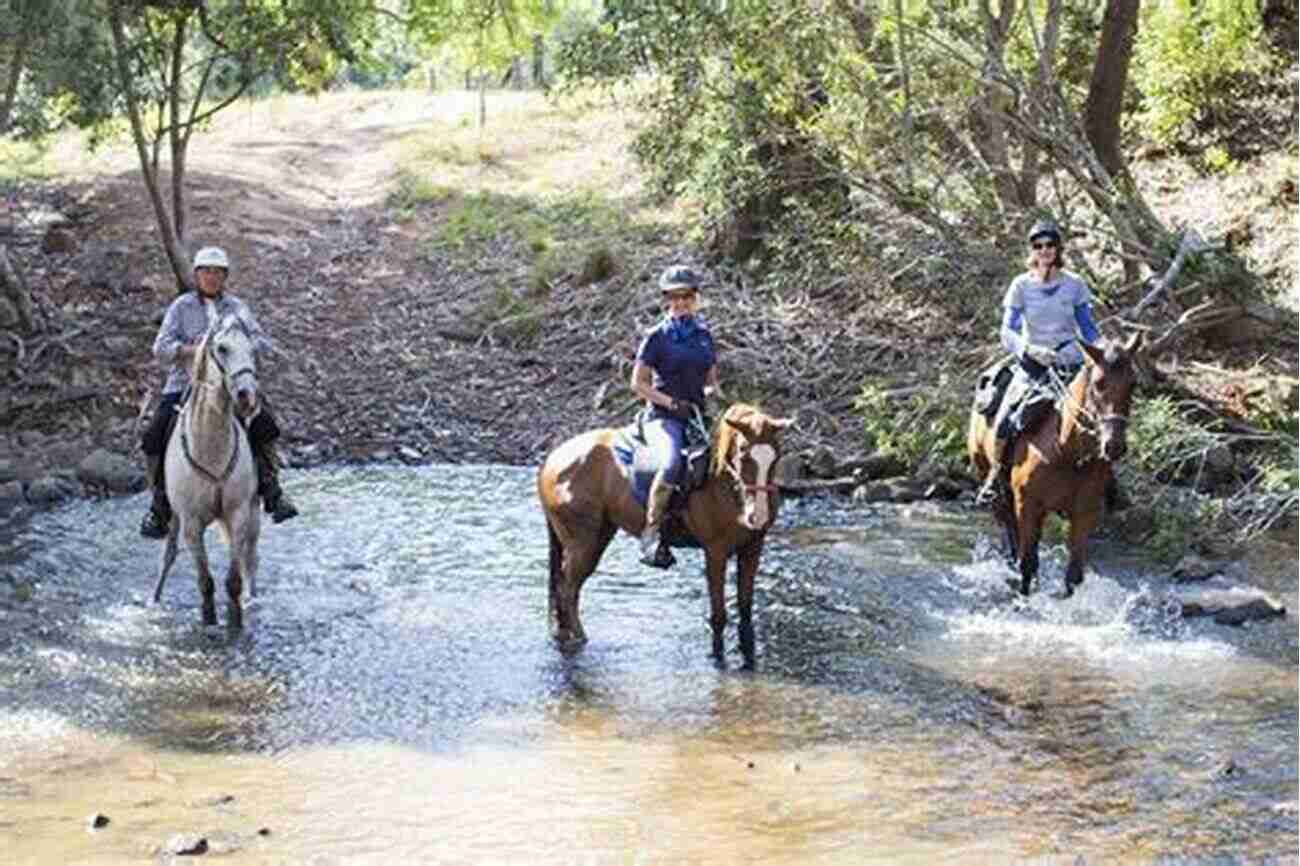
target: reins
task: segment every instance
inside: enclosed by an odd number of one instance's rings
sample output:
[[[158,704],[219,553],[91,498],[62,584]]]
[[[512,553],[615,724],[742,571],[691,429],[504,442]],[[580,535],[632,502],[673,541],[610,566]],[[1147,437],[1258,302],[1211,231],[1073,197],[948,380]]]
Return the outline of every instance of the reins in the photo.
[[[217,485],[219,498],[220,489],[233,473],[241,452],[240,441],[242,429],[235,418],[231,415],[232,441],[231,455],[223,471],[219,475],[199,463],[192,453],[189,434],[189,421],[193,417],[192,404],[187,403],[179,423],[182,451],[189,465],[207,479]],[[227,327],[218,332],[209,334],[204,341],[204,353],[222,374],[221,384],[204,381],[193,381],[191,384],[209,389],[219,389],[225,393],[227,405],[234,401],[226,382],[232,383],[241,375],[256,375],[255,367],[247,365],[230,374],[212,347],[214,341],[228,330],[238,327],[245,336],[251,340],[251,336],[241,319],[235,317]]]

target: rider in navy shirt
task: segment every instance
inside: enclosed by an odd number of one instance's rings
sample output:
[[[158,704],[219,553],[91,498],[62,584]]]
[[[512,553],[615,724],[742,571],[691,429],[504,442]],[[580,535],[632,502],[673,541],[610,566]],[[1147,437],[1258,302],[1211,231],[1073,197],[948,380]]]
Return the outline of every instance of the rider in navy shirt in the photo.
[[[638,350],[631,377],[631,390],[647,402],[647,415],[644,426],[646,438],[659,468],[650,488],[645,527],[641,538],[642,563],[666,569],[673,561],[671,554],[660,542],[660,532],[669,501],[684,469],[681,453],[685,440],[685,428],[695,406],[702,406],[706,397],[720,397],[716,353],[712,336],[706,324],[696,316],[700,278],[694,270],[683,266],[671,266],[661,274],[658,285],[668,312],[664,319],[646,334]]]

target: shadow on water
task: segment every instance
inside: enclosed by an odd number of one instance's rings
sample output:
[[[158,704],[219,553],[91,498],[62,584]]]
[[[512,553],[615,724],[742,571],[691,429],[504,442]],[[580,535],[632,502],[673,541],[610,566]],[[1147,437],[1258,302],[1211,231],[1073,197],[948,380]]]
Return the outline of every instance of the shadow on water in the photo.
[[[158,548],[134,536],[140,500],[77,503],[0,530],[0,571],[33,597],[0,609],[0,798],[57,801],[76,809],[82,794],[58,790],[55,777],[96,785],[104,774],[146,779],[222,780],[261,810],[282,810],[288,787],[313,794],[283,821],[318,835],[286,840],[275,856],[292,859],[310,850],[364,863],[452,850],[468,861],[503,857],[557,863],[542,845],[578,838],[615,855],[631,843],[668,857],[707,856],[708,846],[654,828],[687,825],[723,847],[743,844],[757,830],[774,834],[755,856],[773,862],[861,862],[859,844],[870,837],[880,862],[998,862],[1029,856],[1277,853],[1296,849],[1296,639],[1294,618],[1246,630],[1185,622],[1168,608],[1151,566],[1102,545],[1076,599],[1014,601],[982,516],[930,507],[869,510],[815,499],[788,503],[763,559],[756,590],[759,673],[717,668],[710,658],[702,559],[691,551],[676,570],[652,573],[637,562],[634,542],[617,539],[582,594],[590,643],[575,656],[556,652],[546,630],[546,540],[529,469],[484,466],[331,468],[295,474],[292,485],[305,514],[290,524],[264,526],[259,591],[242,634],[200,627],[192,564],[183,553],[160,606],[149,605]],[[465,810],[411,799],[433,776],[461,787]],[[33,858],[77,854],[52,823]],[[142,833],[192,819],[179,807],[139,818]],[[345,813],[367,828],[363,840],[319,830]],[[557,799],[577,809],[563,839],[549,837]],[[72,761],[88,735],[105,755],[100,770]],[[1044,586],[1061,579],[1063,551],[1044,554]],[[467,810],[511,812],[489,829]],[[209,534],[216,573],[227,563],[222,542]],[[376,797],[388,807],[366,818]]]

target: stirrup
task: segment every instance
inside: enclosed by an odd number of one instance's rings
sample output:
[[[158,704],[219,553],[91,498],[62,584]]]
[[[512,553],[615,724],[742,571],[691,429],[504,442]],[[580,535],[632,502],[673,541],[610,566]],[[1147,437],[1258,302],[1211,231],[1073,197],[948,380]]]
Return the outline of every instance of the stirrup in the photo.
[[[169,520],[166,521],[151,507],[142,520],[139,531],[141,536],[150,539],[162,539],[167,536]]]
[[[664,541],[660,532],[656,532],[652,537],[642,537],[641,542],[642,553],[640,557],[640,563],[653,567],[666,569],[677,563],[669,547]]]
[[[1000,470],[993,478],[986,480],[977,493],[975,499],[976,505],[985,506],[994,504],[1004,493],[1007,487],[1002,477],[1002,473]]]

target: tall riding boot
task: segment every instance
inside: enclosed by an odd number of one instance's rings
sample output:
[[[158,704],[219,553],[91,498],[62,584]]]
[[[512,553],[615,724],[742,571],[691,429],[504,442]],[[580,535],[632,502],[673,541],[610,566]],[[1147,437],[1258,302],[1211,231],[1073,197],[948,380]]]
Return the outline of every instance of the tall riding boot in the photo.
[[[165,481],[163,474],[163,455],[147,455],[147,472],[152,492],[152,500],[149,512],[143,518],[140,528],[140,533],[144,538],[161,539],[166,537],[172,517],[171,508],[166,496]]]
[[[659,568],[667,568],[675,564],[675,559],[667,545],[663,543],[662,527],[675,486],[666,482],[661,474],[655,476],[649,492],[646,515],[646,524],[640,540],[642,554],[641,563]]]
[[[1005,462],[1005,456],[1008,442],[1006,438],[995,437],[991,464],[983,484],[977,494],[975,501],[977,505],[992,505],[1004,491],[1006,486],[1003,480],[1006,469]]]
[[[272,439],[253,444],[253,448],[258,476],[259,486],[258,491],[262,498],[265,510],[276,524],[297,516],[299,512],[288,496],[283,491],[278,481],[279,467],[279,459],[274,440]]]

